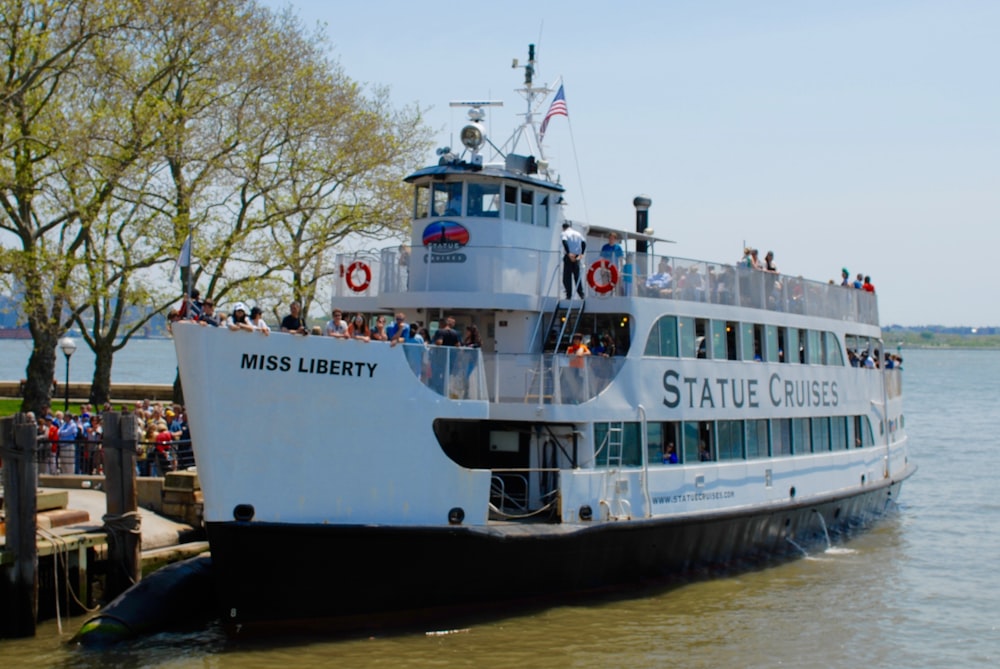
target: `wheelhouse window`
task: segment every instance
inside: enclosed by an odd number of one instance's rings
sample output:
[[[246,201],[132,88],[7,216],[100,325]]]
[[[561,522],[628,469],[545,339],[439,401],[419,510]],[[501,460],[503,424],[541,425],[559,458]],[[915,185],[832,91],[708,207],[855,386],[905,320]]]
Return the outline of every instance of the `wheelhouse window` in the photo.
[[[431,209],[430,206],[430,189],[429,184],[420,184],[415,187],[415,195],[414,218],[421,219],[429,217]]]
[[[552,201],[552,196],[547,194],[540,194],[537,207],[536,206],[535,224],[540,227],[548,228],[550,225],[550,215],[549,208]]]
[[[463,182],[450,182],[448,183],[435,183],[433,187],[433,208],[434,216],[462,216],[462,198]]]
[[[500,218],[500,185],[495,183],[468,183],[468,190],[469,196],[468,215],[472,217]]]
[[[520,201],[519,221],[530,224],[534,223],[533,222],[534,196],[534,192],[530,190],[521,188]]]
[[[516,186],[506,185],[504,189],[503,217],[508,220],[513,221],[517,221],[518,190]]]

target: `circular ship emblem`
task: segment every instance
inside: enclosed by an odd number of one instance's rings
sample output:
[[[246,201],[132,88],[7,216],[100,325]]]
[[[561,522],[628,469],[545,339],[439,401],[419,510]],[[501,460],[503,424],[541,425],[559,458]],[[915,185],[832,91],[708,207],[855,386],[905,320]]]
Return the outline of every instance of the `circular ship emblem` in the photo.
[[[430,251],[429,262],[436,263],[462,263],[467,260],[467,256],[459,251],[469,242],[470,236],[469,231],[459,223],[451,221],[437,221],[426,225],[422,235],[422,244]]]

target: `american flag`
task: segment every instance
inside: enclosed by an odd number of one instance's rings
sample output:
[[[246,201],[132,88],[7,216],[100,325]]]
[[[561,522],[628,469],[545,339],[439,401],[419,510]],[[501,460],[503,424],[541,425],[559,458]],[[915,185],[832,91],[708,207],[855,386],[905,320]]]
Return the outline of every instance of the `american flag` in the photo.
[[[542,122],[539,134],[539,141],[543,138],[546,131],[549,120],[555,116],[560,115],[568,117],[568,112],[563,85],[561,84]]]

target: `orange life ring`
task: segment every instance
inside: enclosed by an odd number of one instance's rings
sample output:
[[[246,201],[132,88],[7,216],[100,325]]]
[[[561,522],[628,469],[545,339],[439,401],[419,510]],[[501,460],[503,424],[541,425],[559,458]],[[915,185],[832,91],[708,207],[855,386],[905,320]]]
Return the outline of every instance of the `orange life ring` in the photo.
[[[587,281],[590,287],[598,294],[605,294],[611,292],[615,287],[618,281],[618,271],[617,266],[606,259],[601,259],[594,262],[590,267],[587,273]],[[607,278],[607,283],[598,283],[595,277],[599,271],[606,272]]]
[[[355,261],[347,267],[346,278],[346,282],[348,287],[355,292],[363,292],[370,286],[372,273],[370,267],[365,263],[361,261]],[[360,269],[363,274],[363,280],[359,283],[355,283],[355,272]]]

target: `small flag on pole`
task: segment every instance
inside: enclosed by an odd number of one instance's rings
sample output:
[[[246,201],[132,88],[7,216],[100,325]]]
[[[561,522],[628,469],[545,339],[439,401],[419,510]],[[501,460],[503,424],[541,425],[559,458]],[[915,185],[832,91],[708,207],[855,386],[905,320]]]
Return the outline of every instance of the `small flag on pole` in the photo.
[[[564,91],[564,86],[561,84],[542,122],[539,134],[539,142],[543,138],[546,131],[549,120],[555,116],[560,115],[568,117],[568,111]]]
[[[189,235],[185,240],[170,276],[171,281],[175,278],[178,268],[183,267],[190,267],[191,253],[191,236]]]

